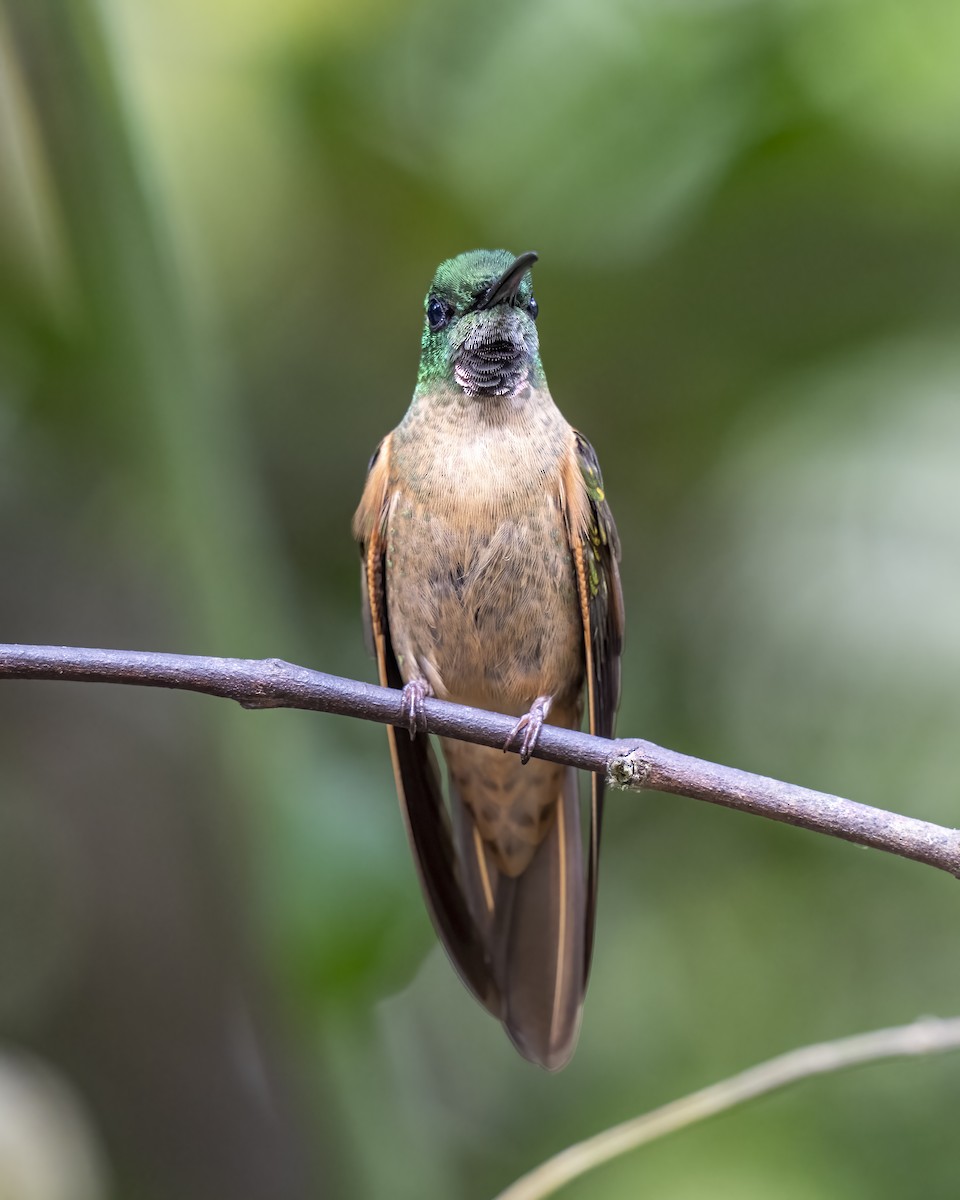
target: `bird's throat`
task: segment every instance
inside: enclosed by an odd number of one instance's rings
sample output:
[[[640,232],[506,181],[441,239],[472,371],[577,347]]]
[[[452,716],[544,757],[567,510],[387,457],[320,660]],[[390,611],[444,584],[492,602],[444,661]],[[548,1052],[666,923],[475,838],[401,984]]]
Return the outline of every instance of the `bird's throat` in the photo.
[[[454,377],[458,385],[469,395],[497,397],[515,397],[527,383],[530,372],[530,357],[528,347],[522,339],[504,330],[493,330],[477,330],[468,337],[460,347],[454,360]]]

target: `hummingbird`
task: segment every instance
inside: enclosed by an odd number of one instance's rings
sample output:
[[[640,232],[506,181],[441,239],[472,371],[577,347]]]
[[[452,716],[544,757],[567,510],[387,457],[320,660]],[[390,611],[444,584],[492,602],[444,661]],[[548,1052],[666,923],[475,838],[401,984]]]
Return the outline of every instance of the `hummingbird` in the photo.
[[[408,729],[387,726],[396,784],[424,897],[439,939],[467,988],[501,1023],[521,1055],[551,1071],[566,1065],[575,1049],[592,954],[604,780],[592,775],[588,849],[584,854],[577,770],[531,757],[544,722],[578,729],[586,703],[590,732],[612,737],[619,696],[623,616],[618,539],[593,447],[563,418],[548,389],[540,355],[531,271],[538,254],[475,249],[440,264],[424,302],[420,366],[411,404],[397,427],[382,440],[372,458],[353,530],[361,546],[364,619],[383,685],[402,689],[401,714]],[[519,717],[504,750],[519,748],[519,754],[441,738],[449,800],[445,801],[438,764],[423,725],[423,702],[431,696]]]

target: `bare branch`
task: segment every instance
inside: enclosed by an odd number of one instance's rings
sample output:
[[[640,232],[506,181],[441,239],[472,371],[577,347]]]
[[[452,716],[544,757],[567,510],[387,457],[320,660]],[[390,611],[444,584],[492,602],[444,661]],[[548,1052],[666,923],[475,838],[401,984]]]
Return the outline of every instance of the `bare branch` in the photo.
[[[960,877],[960,832],[827,794],[687,756],[642,740],[613,740],[544,725],[534,756],[606,775],[611,785],[632,790],[653,790],[682,795],[758,815],[918,861]],[[24,678],[141,685],[193,691],[235,700],[246,708],[286,707],[327,712],[390,724],[402,723],[398,691],[317,672],[278,660],[246,660],[65,647],[0,645],[0,678]],[[426,726],[431,733],[495,747],[503,747],[516,718],[428,698],[424,703]]]
[[[763,1095],[810,1077],[831,1073],[862,1064],[892,1058],[927,1055],[960,1049],[960,1017],[946,1019],[926,1018],[905,1026],[893,1027],[796,1049],[573,1145],[548,1160],[501,1192],[495,1200],[543,1200],[590,1170],[629,1151]]]

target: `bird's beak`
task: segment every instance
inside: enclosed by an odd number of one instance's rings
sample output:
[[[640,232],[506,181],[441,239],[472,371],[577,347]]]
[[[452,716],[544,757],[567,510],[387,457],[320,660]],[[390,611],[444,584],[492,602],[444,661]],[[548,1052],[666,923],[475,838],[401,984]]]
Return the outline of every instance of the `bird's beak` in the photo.
[[[538,259],[537,253],[531,251],[520,255],[513,262],[487,289],[476,307],[479,310],[489,309],[501,303],[512,303],[516,296],[524,276]]]

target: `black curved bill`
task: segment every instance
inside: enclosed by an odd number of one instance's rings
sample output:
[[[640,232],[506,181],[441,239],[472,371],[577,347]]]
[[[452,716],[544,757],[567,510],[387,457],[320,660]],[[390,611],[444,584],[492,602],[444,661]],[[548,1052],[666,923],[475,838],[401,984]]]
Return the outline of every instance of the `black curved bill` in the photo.
[[[524,276],[538,259],[537,253],[530,251],[520,255],[513,262],[488,288],[476,307],[479,310],[489,309],[501,303],[512,303],[516,296]]]

